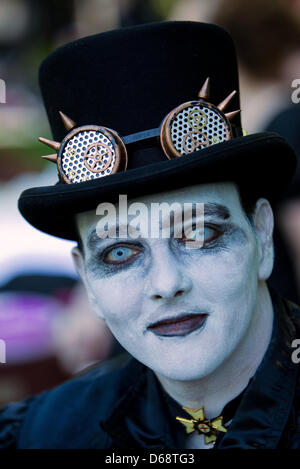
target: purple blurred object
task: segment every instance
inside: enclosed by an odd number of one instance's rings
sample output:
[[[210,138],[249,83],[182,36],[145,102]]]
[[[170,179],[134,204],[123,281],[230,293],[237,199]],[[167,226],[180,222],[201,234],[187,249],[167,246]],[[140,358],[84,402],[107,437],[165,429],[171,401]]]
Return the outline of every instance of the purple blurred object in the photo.
[[[4,340],[6,345],[6,363],[9,365],[37,360],[50,356],[53,352],[54,348],[53,341],[52,324],[61,307],[59,303],[49,297],[35,294],[15,293],[2,293],[0,296],[0,339]]]

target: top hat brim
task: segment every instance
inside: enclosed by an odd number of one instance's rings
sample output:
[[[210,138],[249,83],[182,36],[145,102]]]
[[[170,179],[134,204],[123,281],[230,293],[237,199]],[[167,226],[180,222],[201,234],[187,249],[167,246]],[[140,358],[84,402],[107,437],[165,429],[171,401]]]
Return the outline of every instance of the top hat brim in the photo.
[[[198,184],[227,181],[236,183],[243,193],[254,199],[261,197],[267,198],[271,203],[276,201],[287,189],[292,180],[296,167],[296,155],[286,140],[274,133],[264,132],[235,138],[231,140],[211,146],[186,156],[151,164],[90,181],[74,184],[60,184],[29,189],[23,192],[19,199],[19,210],[28,222],[38,229],[51,235],[66,239],[73,240],[77,239],[74,221],[74,214],[95,209],[100,202],[117,202],[120,194],[125,194],[130,198],[177,189]]]

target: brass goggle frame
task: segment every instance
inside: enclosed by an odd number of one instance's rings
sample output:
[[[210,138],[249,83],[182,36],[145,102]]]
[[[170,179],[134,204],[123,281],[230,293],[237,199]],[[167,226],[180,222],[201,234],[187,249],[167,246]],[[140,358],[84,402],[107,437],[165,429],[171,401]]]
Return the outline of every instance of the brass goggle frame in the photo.
[[[127,167],[128,157],[126,146],[141,141],[159,137],[162,150],[168,159],[175,158],[190,154],[214,144],[229,140],[233,137],[230,120],[240,112],[239,110],[225,114],[224,110],[237,91],[234,91],[217,106],[206,101],[209,97],[209,77],[205,82],[198,94],[198,100],[186,102],[172,110],[163,120],[160,127],[121,137],[116,131],[106,127],[97,125],[88,125],[77,127],[75,122],[60,111],[60,115],[65,127],[69,131],[61,143],[39,137],[40,141],[58,152],[55,154],[42,157],[57,164],[58,172],[62,181],[67,184],[83,182],[104,177],[120,171],[125,171]]]

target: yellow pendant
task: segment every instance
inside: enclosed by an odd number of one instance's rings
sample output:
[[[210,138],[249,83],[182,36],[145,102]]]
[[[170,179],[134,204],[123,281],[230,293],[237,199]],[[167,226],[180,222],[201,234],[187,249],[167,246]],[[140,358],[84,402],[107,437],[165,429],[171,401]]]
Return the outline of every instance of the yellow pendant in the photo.
[[[225,433],[228,430],[223,425],[223,416],[219,416],[214,419],[209,420],[205,418],[205,414],[204,407],[200,407],[199,409],[194,409],[183,407],[183,408],[190,416],[191,414],[192,419],[187,419],[180,417],[175,418],[182,423],[185,427],[187,435],[196,431],[200,434],[204,434],[205,444],[215,443],[217,436],[217,432],[220,431]]]

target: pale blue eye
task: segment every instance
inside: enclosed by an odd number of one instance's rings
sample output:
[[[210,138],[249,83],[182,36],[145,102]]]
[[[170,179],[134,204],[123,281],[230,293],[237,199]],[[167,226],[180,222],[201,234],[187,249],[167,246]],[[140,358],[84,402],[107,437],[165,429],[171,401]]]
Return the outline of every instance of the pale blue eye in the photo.
[[[212,228],[206,227],[205,226],[204,230],[194,230],[187,234],[186,235],[185,239],[193,241],[209,241],[212,239],[216,236],[216,230]]]
[[[214,237],[216,231],[214,229],[207,227],[205,227],[204,230],[204,240],[206,241],[213,237]]]
[[[123,246],[119,246],[117,247],[112,249],[105,257],[105,261],[109,263],[121,263],[126,261],[137,253],[137,249],[135,249]]]

